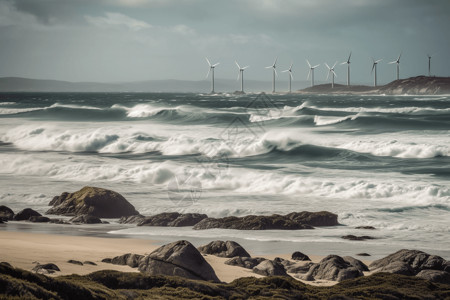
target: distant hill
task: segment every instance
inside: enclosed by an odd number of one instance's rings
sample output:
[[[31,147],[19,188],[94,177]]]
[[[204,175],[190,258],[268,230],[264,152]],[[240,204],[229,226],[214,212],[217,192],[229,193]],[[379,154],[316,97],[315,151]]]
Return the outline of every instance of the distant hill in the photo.
[[[436,77],[418,76],[405,79],[395,80],[383,86],[373,87],[374,86],[354,85],[349,85],[351,86],[335,84],[333,89],[330,84],[322,84],[300,90],[296,92],[303,94],[376,94],[399,95],[409,94],[414,95],[427,95],[450,94],[450,77]]]
[[[211,82],[208,80],[197,81],[179,80],[155,80],[135,82],[115,83],[77,82],[73,82],[54,80],[43,80],[14,77],[4,77],[0,79],[0,92],[183,92],[208,93],[211,88]],[[215,85],[216,92],[234,92],[240,88],[239,82],[235,80],[216,78]],[[270,81],[245,80],[245,91],[252,92],[270,91],[272,84]],[[293,83],[293,87],[297,89],[307,86],[306,82],[301,82]],[[280,90],[282,84],[288,85],[280,82],[277,84]]]

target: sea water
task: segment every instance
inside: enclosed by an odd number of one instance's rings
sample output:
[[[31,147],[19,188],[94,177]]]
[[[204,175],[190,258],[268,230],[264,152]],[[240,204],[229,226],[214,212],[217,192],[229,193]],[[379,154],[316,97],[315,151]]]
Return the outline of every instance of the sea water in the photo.
[[[257,253],[269,252],[286,253],[297,250],[323,255],[332,253],[352,255],[357,251],[370,253],[376,257],[404,248],[423,250],[450,258],[450,96],[381,96],[228,94],[114,93],[2,93],[0,99],[0,203],[18,211],[28,206],[44,214],[53,196],[78,190],[86,185],[109,188],[122,194],[145,216],[168,211],[204,213],[211,217],[282,214],[298,211],[330,211],[337,214],[341,226],[311,230],[285,231],[281,230],[247,231],[217,229],[200,231],[187,228],[137,227],[133,225],[118,225],[114,219],[111,225],[96,225],[110,236],[146,237],[163,241],[186,239],[200,243],[218,239],[233,239]],[[377,239],[364,241],[347,241],[340,237],[347,234],[370,235]],[[57,226],[60,234],[61,225],[21,225],[29,230],[51,231]],[[67,232],[77,230],[86,233],[96,231],[93,226],[68,227]],[[355,226],[374,226],[376,230],[357,230]],[[0,229],[14,228],[13,222]]]

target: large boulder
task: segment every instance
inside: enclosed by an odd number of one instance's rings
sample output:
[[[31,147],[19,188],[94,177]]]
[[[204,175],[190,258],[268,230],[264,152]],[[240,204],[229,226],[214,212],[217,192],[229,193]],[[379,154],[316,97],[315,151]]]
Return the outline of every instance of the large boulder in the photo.
[[[160,247],[142,259],[139,264],[139,271],[151,275],[163,275],[178,276],[190,279],[204,280],[216,282],[220,282],[213,269],[206,261],[201,254],[190,242],[183,240],[179,241],[164,245]]]
[[[36,216],[41,216],[41,214],[30,208],[26,208],[16,214],[13,219],[16,221],[20,221],[29,220],[31,217]]]
[[[72,193],[63,193],[58,197],[53,198],[53,200],[48,204],[54,206],[47,211],[47,214],[53,214],[70,216],[89,215],[95,216],[99,218],[119,218],[123,216],[137,215],[138,213],[135,209],[123,196],[116,192],[98,187],[89,187],[87,186],[76,192]]]
[[[50,218],[43,216],[33,216],[28,219],[30,222],[39,223],[45,223],[50,222]]]
[[[194,227],[195,230],[217,228],[227,229],[250,230],[268,230],[272,229],[283,230],[313,229],[313,226],[331,226],[338,225],[337,219],[337,215],[326,211],[316,212],[308,212],[295,212],[285,215],[280,215],[276,214],[269,216],[263,216],[251,215],[240,217],[231,216],[222,218],[207,218],[197,223]]]
[[[370,264],[370,270],[374,272],[385,272],[406,275],[417,275],[425,270],[432,270],[450,273],[450,262],[445,260],[439,256],[433,255],[417,250],[412,250],[402,249],[384,258],[375,261]],[[428,276],[430,278],[437,278],[442,275],[445,279],[446,274],[433,272],[425,272],[420,275],[423,277]],[[430,274],[441,274],[436,276],[431,276]]]
[[[141,222],[141,221],[145,219],[145,216],[138,214],[139,215],[122,216],[119,220],[118,222],[121,224],[137,224]]]
[[[292,254],[291,258],[292,260],[303,261],[311,261],[311,260],[307,255],[302,253],[303,252],[297,251],[296,251]]]
[[[141,260],[142,259],[144,258],[144,255],[135,254],[129,253],[119,256],[117,256],[111,259],[111,263],[113,264],[120,265],[127,265],[133,268],[134,268],[138,267]]]
[[[89,215],[79,215],[81,216],[76,216],[70,219],[69,221],[76,224],[100,224],[102,223],[101,219],[95,216]]]
[[[231,258],[236,256],[243,257],[250,257],[250,255],[241,245],[236,242],[232,241],[224,241],[216,240],[218,241],[213,241],[205,245],[198,247],[199,251],[204,254],[210,254],[215,255],[221,257]]]
[[[348,261],[341,257],[336,255],[329,255],[316,264],[312,264],[308,272],[304,277],[305,280],[315,280],[319,279],[326,280],[337,281],[339,282],[348,279],[356,278],[362,276],[364,269],[360,268],[359,265],[363,264],[362,262],[355,264],[350,261]]]
[[[284,267],[279,261],[273,260],[265,260],[253,268],[253,272],[260,275],[267,276],[289,276],[286,272],[286,271]]]
[[[2,205],[0,205],[0,219],[11,220],[13,220],[14,214],[13,209],[12,211],[9,207]]]
[[[136,224],[139,226],[163,226],[174,227],[193,226],[208,216],[205,214],[191,213],[181,214],[177,212],[168,212],[166,213],[161,213],[153,216],[145,217]]]
[[[437,270],[430,270],[426,269],[419,272],[416,276],[417,277],[428,280],[433,282],[450,284],[450,273],[445,271]]]
[[[224,262],[225,264],[233,266],[237,266],[249,269],[253,269],[253,268],[258,265],[263,261],[267,259],[259,257],[254,258],[250,257],[241,257],[237,256],[237,257],[232,258]]]

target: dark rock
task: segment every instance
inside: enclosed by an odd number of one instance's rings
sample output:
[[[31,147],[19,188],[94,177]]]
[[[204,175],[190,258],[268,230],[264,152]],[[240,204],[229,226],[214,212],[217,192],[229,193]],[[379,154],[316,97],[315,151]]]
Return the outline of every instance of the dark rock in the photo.
[[[10,263],[6,262],[0,262],[0,265],[6,266],[10,268],[12,268],[12,265]]]
[[[239,244],[233,241],[224,241],[216,240],[218,241],[213,241],[206,245],[198,247],[199,251],[204,254],[211,254],[216,256],[229,258],[237,256],[244,257],[250,257],[250,254]]]
[[[31,222],[38,223],[45,223],[50,222],[50,218],[43,216],[33,216],[29,218],[30,223]]]
[[[112,258],[105,258],[101,260],[101,262],[106,263],[112,263]]]
[[[142,259],[139,265],[139,270],[144,273],[151,275],[165,275],[185,277],[191,279],[210,280],[216,282],[220,282],[213,269],[206,261],[201,254],[190,242],[182,240],[161,246],[150,254]]]
[[[129,253],[123,255],[112,258],[111,262],[112,264],[121,265],[127,265],[133,268],[134,268],[138,267],[141,260],[144,256],[142,255]]]
[[[368,266],[361,261],[350,256],[346,256],[342,258],[351,265],[361,271],[369,271],[369,270]]]
[[[386,272],[407,275],[415,275],[424,270],[437,270],[446,271],[450,265],[447,261],[440,257],[435,255],[431,255],[421,251],[403,249],[384,258],[372,262],[370,266],[371,271],[378,272]]]
[[[252,269],[263,261],[267,259],[259,257],[254,258],[248,257],[235,257],[223,262],[228,265],[237,266],[249,269]]]
[[[375,239],[374,237],[368,236],[361,236],[349,235],[345,235],[347,236],[343,236],[340,238],[349,240],[354,241],[361,241],[371,239]]]
[[[130,204],[123,196],[116,192],[98,187],[85,187],[78,191],[73,193],[64,193],[56,199],[55,198],[49,203],[53,203],[53,207],[47,211],[47,214],[54,214],[71,216],[90,215],[100,218],[119,218],[123,216],[136,215],[138,214],[133,205]]]
[[[14,220],[17,221],[29,220],[31,217],[36,216],[41,216],[41,214],[37,212],[30,208],[27,208],[19,212],[14,216]]]
[[[273,260],[265,260],[253,268],[253,272],[260,275],[267,276],[289,276],[286,272],[286,271],[284,267],[279,261]]]
[[[336,255],[329,255],[323,259],[317,264],[312,265],[305,277],[309,279],[319,279],[337,281],[341,281],[345,280],[359,277],[363,275],[362,271],[357,268],[341,257]]]
[[[36,272],[36,273],[47,274],[51,274],[55,272],[56,271],[60,271],[59,267],[56,265],[52,263],[48,263],[46,264],[37,264],[32,270]]]
[[[300,274],[298,273],[306,274],[310,269],[313,264],[314,266],[314,263],[312,262],[309,262],[305,263],[295,263],[291,265],[287,266],[285,264],[285,268],[287,272],[291,273]]]
[[[5,219],[5,222],[3,218],[0,218],[0,224],[4,224],[4,223],[8,221]]]
[[[66,225],[70,224],[70,223],[62,219],[50,218],[49,223],[59,224],[63,224]]]
[[[220,228],[227,229],[250,230],[268,230],[272,229],[283,230],[313,229],[313,226],[329,226],[338,225],[337,219],[337,215],[327,212],[299,212],[301,213],[294,212],[287,215],[280,215],[276,214],[269,216],[261,216],[251,215],[243,217],[237,217],[233,216],[221,218],[208,218],[204,219],[195,225],[193,228],[198,230],[203,229]]]
[[[372,256],[370,254],[366,253],[359,253],[355,255],[359,256]]]
[[[311,259],[306,255],[298,251],[297,251],[293,253],[291,257],[293,260],[304,261],[311,261]]]
[[[416,276],[420,278],[424,279],[437,283],[441,283],[450,284],[450,273],[445,271],[437,270],[421,270]]]
[[[137,224],[141,222],[145,217],[145,216],[139,214],[137,215],[124,216],[119,219],[119,223],[122,224]]]
[[[67,261],[69,263],[83,266],[83,263],[81,261],[73,260],[72,259]]]
[[[207,215],[194,213],[181,214],[177,212],[169,212],[167,213],[162,213],[152,216],[143,218],[137,225],[140,226],[165,226],[174,227],[193,226],[199,222],[207,217]]]
[[[95,266],[98,265],[94,262],[90,261],[84,261],[83,264],[87,265],[91,265]]]
[[[79,215],[81,216],[77,216],[69,220],[69,221],[73,223],[86,224],[100,224],[103,222],[98,217],[90,215]]]
[[[359,226],[355,227],[355,229],[359,229],[370,230],[375,230],[376,228],[372,226]]]
[[[13,220],[14,214],[14,213],[9,207],[2,205],[0,205],[0,219],[4,218],[6,220]]]

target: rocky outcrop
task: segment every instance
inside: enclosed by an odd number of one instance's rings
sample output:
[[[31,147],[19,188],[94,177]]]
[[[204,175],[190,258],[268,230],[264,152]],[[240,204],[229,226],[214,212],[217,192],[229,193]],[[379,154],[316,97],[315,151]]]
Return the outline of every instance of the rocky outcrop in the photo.
[[[35,267],[31,270],[37,273],[44,274],[51,274],[56,272],[54,271],[60,271],[59,267],[56,265],[52,263],[42,264],[37,263]]]
[[[8,220],[13,220],[14,214],[13,209],[12,211],[9,207],[2,205],[0,207],[0,221],[1,219]]]
[[[396,80],[388,84],[381,87],[378,92],[381,94],[398,95],[410,94],[413,95],[427,95],[442,94],[446,94],[450,93],[450,77],[437,77],[419,76],[404,79]]]
[[[372,226],[358,226],[354,228],[356,229],[371,230],[375,230],[376,228]]]
[[[45,223],[50,222],[50,218],[43,216],[33,216],[29,218],[28,221],[36,223]]]
[[[309,271],[305,275],[297,277],[306,280],[315,280],[319,279],[326,280],[338,281],[339,282],[347,279],[351,279],[363,276],[363,271],[365,271],[367,267],[361,262],[357,260],[352,258],[351,260],[335,255],[329,255],[316,264],[311,265]],[[355,263],[356,260],[359,263]]]
[[[422,271],[426,271],[421,274],[422,278],[427,277],[428,280],[435,279],[440,283],[441,278],[447,278],[450,274],[450,262],[445,260],[441,256],[431,255],[418,250],[411,250],[403,249],[384,258],[375,261],[370,264],[370,270],[374,272],[385,272],[412,276],[420,274]],[[443,271],[441,272],[427,272],[429,271]]]
[[[374,237],[370,236],[365,236],[367,235],[362,236],[348,235],[344,235],[346,236],[341,236],[342,239],[345,239],[353,241],[362,241],[370,239],[375,239]]]
[[[127,265],[133,268],[137,268],[138,267],[141,260],[142,259],[144,258],[144,255],[135,254],[129,253],[119,256],[117,256],[111,259],[111,263],[113,264],[120,265]]]
[[[285,268],[284,267],[279,261],[275,260],[265,260],[263,261],[253,268],[253,272],[260,275],[267,276],[289,276],[286,272]]]
[[[193,226],[202,220],[207,218],[207,215],[204,214],[192,213],[181,214],[177,212],[170,212],[166,213],[162,213],[152,216],[146,217],[137,223],[138,226],[161,226],[176,227]]]
[[[66,262],[77,265],[83,266],[83,263],[81,261],[75,260],[73,260],[71,259]]]
[[[263,261],[267,259],[259,257],[254,258],[250,257],[239,257],[239,256],[230,259],[224,262],[225,264],[233,266],[237,266],[249,269],[252,269]]]
[[[221,257],[231,258],[236,256],[243,257],[250,257],[250,254],[239,244],[233,241],[224,241],[216,240],[218,241],[213,241],[205,245],[198,247],[199,251],[204,254],[210,254]]]
[[[57,196],[50,201],[49,205],[53,205],[53,207],[47,211],[47,214],[53,214],[70,216],[89,215],[95,216],[99,218],[119,218],[123,216],[137,215],[138,213],[135,209],[123,196],[116,192],[98,187],[85,187],[78,191],[73,193],[63,193],[59,196]]]
[[[276,214],[269,216],[260,216],[252,215],[241,217],[237,217],[233,216],[221,218],[205,218],[193,227],[198,230],[216,228],[246,230],[268,230],[272,229],[285,230],[312,229],[316,226],[331,226],[338,225],[337,219],[337,215],[329,212],[294,212],[287,215],[280,215]]]
[[[79,215],[81,216],[77,216],[70,219],[69,221],[76,224],[98,224],[102,223],[101,219],[95,216],[89,215]]]
[[[301,251],[297,251],[293,253],[291,257],[293,259],[291,260],[304,261],[311,261],[311,260],[307,255],[300,252]]]
[[[13,219],[16,221],[26,221],[30,219],[31,217],[36,216],[41,216],[41,214],[30,208],[26,208],[16,214]]]
[[[201,254],[189,241],[181,240],[160,247],[147,256],[142,259],[139,264],[139,271],[151,275],[165,275],[178,276],[186,278],[219,282],[219,281],[213,269],[206,261]]]
[[[440,283],[450,284],[450,273],[445,271],[439,270],[430,270],[426,269],[419,272],[416,276],[417,277],[428,280],[433,282]]]
[[[118,222],[121,224],[137,224],[143,220],[144,218],[145,220],[145,216],[138,214],[139,215],[135,215],[125,216],[121,217]]]

